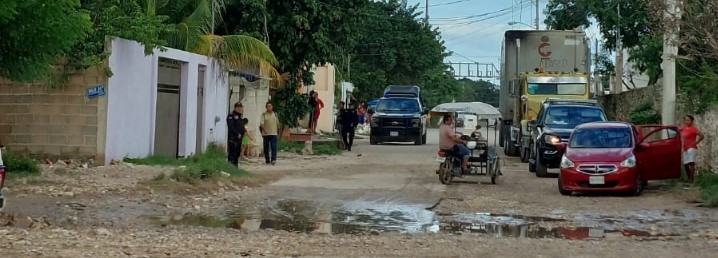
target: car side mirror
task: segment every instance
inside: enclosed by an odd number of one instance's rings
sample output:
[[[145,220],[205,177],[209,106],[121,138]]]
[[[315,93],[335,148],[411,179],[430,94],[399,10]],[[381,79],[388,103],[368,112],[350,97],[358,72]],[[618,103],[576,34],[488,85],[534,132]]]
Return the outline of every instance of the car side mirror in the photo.
[[[555,145],[559,150],[564,151],[566,150],[566,144],[564,143],[559,143]]]

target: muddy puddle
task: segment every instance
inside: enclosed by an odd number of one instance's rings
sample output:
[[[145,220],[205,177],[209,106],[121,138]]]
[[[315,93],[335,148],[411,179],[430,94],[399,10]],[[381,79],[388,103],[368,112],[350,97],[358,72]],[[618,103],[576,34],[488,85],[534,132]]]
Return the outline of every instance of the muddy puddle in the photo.
[[[380,201],[326,202],[286,199],[260,205],[248,205],[244,208],[230,212],[224,216],[218,217],[190,214],[150,218],[159,225],[186,225],[210,227],[225,227],[251,231],[262,230],[280,230],[292,232],[334,234],[379,234],[384,232],[415,233],[424,233],[477,234],[496,237],[533,238],[546,238],[576,240],[590,240],[603,239],[608,235],[617,236],[654,238],[680,235],[675,233],[658,232],[650,227],[642,228],[638,225],[631,223],[622,226],[619,219],[597,218],[593,220],[585,218],[579,221],[568,221],[562,218],[546,217],[536,217],[506,214],[478,213],[462,213],[440,214],[427,210],[425,205],[400,203],[395,201]]]

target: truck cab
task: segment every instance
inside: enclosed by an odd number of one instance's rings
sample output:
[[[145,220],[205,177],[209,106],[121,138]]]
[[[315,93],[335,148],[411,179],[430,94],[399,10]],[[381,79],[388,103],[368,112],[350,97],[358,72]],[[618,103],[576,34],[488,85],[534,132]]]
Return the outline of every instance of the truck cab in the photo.
[[[420,96],[420,88],[417,86],[391,85],[386,87],[384,95],[370,112],[371,117],[370,144],[375,145],[384,142],[412,142],[416,145],[426,144],[427,134],[427,122],[428,109],[424,106]]]
[[[605,113],[596,100],[562,99],[553,99],[549,98],[544,100],[540,105],[536,118],[527,122],[529,135],[527,138],[529,152],[528,154],[529,172],[535,172],[537,177],[547,177],[547,168],[559,168],[563,152],[563,150],[557,146],[562,143],[567,143],[573,130],[579,125],[586,123],[603,121],[607,120]]]
[[[525,72],[520,74],[518,80],[511,84],[511,95],[515,98],[513,110],[518,111],[513,113],[512,121],[515,121],[506,133],[508,134],[504,139],[504,151],[506,155],[515,156],[520,156],[522,162],[528,162],[530,149],[530,132],[528,124],[530,120],[536,119],[546,99],[584,100],[588,100],[590,96],[589,90],[588,75],[585,73],[574,72],[570,73],[562,72],[544,72],[542,68],[538,68],[533,72]]]

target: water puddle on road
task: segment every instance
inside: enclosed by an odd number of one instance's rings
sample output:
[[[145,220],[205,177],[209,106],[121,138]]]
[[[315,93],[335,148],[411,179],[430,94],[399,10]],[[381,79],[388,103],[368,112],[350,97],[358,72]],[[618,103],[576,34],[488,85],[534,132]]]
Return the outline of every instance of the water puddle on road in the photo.
[[[186,225],[210,227],[226,227],[251,231],[262,230],[280,230],[292,232],[335,234],[379,234],[383,232],[416,233],[439,233],[463,234],[470,233],[498,237],[533,238],[548,238],[574,240],[587,240],[602,239],[608,234],[620,236],[651,237],[659,237],[674,236],[678,234],[662,234],[630,228],[622,228],[614,224],[611,228],[599,227],[567,227],[571,222],[559,218],[526,216],[503,214],[479,213],[472,214],[466,213],[438,214],[426,209],[425,205],[400,203],[395,201],[359,201],[339,203],[284,199],[269,204],[247,207],[229,213],[223,217],[214,217],[190,214],[150,218],[155,222],[162,225]]]

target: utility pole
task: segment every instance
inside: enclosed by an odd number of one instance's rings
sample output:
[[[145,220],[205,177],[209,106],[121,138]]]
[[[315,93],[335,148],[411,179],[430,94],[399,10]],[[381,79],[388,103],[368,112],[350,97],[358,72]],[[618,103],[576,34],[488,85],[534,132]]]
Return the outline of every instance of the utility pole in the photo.
[[[598,67],[599,53],[598,45],[598,40],[597,38],[593,40],[595,45],[594,52],[595,50],[593,65],[594,83],[595,93],[594,97],[596,96],[600,96],[604,95],[603,88],[601,84],[600,85],[601,81],[599,77]]]
[[[615,78],[613,90],[613,94],[620,94],[623,90],[623,52],[621,39],[620,22],[620,5],[618,5],[617,8],[618,9],[617,13],[619,18],[619,22],[616,28],[616,49]]]
[[[666,9],[664,24],[667,25],[664,33],[663,52],[663,62],[662,66],[663,74],[662,118],[662,123],[665,125],[672,125],[676,123],[675,115],[676,89],[676,68],[675,59],[678,52],[677,41],[680,28],[680,11],[677,7],[677,2],[680,0],[666,0],[667,11]]]
[[[539,0],[535,0],[536,4],[535,9],[535,24],[536,30],[539,30],[540,28],[539,17],[540,11],[539,13],[540,2]]]
[[[430,24],[429,23],[429,0],[425,0],[425,20],[424,20],[426,25]]]

